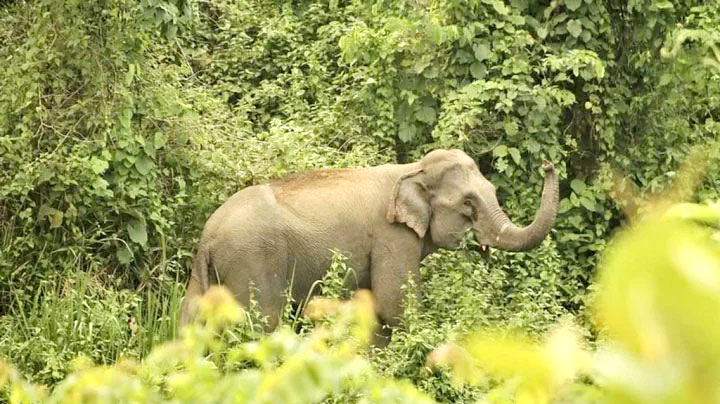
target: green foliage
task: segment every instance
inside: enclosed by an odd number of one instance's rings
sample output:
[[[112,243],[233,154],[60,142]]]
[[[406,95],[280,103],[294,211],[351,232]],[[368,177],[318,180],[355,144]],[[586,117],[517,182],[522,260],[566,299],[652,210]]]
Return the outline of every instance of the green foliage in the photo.
[[[34,288],[13,286],[11,292],[14,299],[6,308],[8,314],[0,318],[0,355],[19,365],[24,374],[29,375],[32,381],[52,385],[64,379],[70,368],[72,360],[81,355],[97,363],[110,364],[122,356],[140,357],[146,354],[158,343],[172,339],[175,335],[176,321],[179,311],[181,292],[178,285],[166,290],[155,290],[148,288],[140,292],[120,289],[86,273],[74,271],[54,276],[44,280]]]
[[[143,363],[125,359],[111,366],[94,366],[87,361],[77,361],[75,371],[46,397],[41,390],[24,382],[8,364],[0,362],[0,389],[15,403],[37,402],[40,396],[44,402],[59,403],[96,402],[189,403],[195,402],[292,403],[312,403],[348,391],[360,397],[357,403],[432,403],[430,399],[407,383],[381,377],[374,372],[369,362],[358,353],[368,341],[374,322],[367,320],[374,317],[371,296],[366,292],[358,292],[352,301],[334,306],[335,320],[329,328],[319,327],[306,339],[284,329],[255,342],[228,347],[219,337],[226,328],[242,321],[244,314],[228,291],[214,287],[199,301],[205,326],[193,325],[184,329],[179,340],[156,347]]]
[[[238,2],[219,1],[200,5],[200,22],[193,37],[188,38],[186,45],[193,58],[191,62],[200,84],[221,95],[231,106],[233,113],[243,117],[247,126],[262,140],[272,129],[282,124],[282,132],[302,132],[306,135],[318,136],[322,141],[318,144],[309,143],[304,146],[327,144],[342,153],[367,148],[365,163],[387,160],[388,156],[376,153],[388,144],[371,144],[375,116],[363,108],[364,100],[358,98],[358,90],[365,85],[339,64],[338,43],[353,15],[354,8],[332,2],[307,3],[242,1]],[[296,170],[305,166],[291,161],[285,169]],[[303,159],[306,153],[300,153],[290,156]],[[272,157],[283,158],[282,152]]]
[[[716,4],[709,4],[691,8],[690,14],[685,22],[695,28],[678,27],[671,34],[672,41],[670,50],[663,48],[661,52],[663,56],[677,58],[681,48],[685,43],[690,42],[698,44],[700,48],[692,49],[690,56],[694,59],[698,58],[706,65],[720,72],[720,52],[718,49],[718,43],[720,43],[720,33],[715,22],[720,12],[720,7]],[[682,58],[686,61],[690,58]],[[669,81],[666,77],[665,82]],[[693,73],[697,74],[697,70]]]
[[[402,326],[394,330],[391,344],[385,349],[376,353],[376,365],[384,374],[410,379],[439,402],[471,402],[481,396],[491,384],[491,380],[485,377],[479,387],[454,385],[446,373],[430,373],[425,365],[427,355],[442,342],[471,332],[476,329],[490,327],[508,327],[540,334],[548,330],[559,319],[573,316],[562,305],[559,277],[564,271],[553,243],[547,242],[532,254],[518,254],[514,256],[494,253],[486,262],[477,252],[471,251],[448,252],[431,256],[426,259],[421,276],[422,285],[409,285]],[[410,291],[419,286],[424,297],[419,301],[414,299],[415,294]]]
[[[154,59],[163,55],[150,56],[150,43],[156,40],[156,23],[167,33],[186,18],[171,2],[117,2],[111,7],[102,2],[66,2],[42,1],[30,3],[19,2],[2,9],[1,56],[5,62],[0,69],[0,153],[6,157],[1,160],[0,198],[10,238],[0,267],[6,281],[16,267],[32,263],[35,271],[18,275],[23,278],[41,275],[54,266],[38,252],[47,248],[65,261],[74,255],[99,254],[97,259],[88,262],[99,266],[131,263],[138,254],[157,257],[159,243],[168,241],[167,236],[176,221],[168,217],[177,202],[164,200],[166,195],[182,194],[185,188],[173,172],[179,164],[161,167],[178,131],[173,128],[186,110],[177,91],[162,80],[163,75],[172,73],[166,68],[153,68]],[[147,279],[153,269],[147,265],[132,276]],[[72,246],[63,253],[58,245]],[[169,9],[175,9],[175,15],[165,15]],[[140,18],[155,14],[153,19]]]
[[[192,3],[186,1],[102,2],[72,2],[62,5],[53,1],[19,2],[2,8],[1,50],[0,109],[0,209],[7,252],[0,261],[3,279],[22,278],[25,283],[52,271],[54,263],[39,253],[45,248],[70,260],[76,255],[93,255],[93,266],[119,268],[128,286],[157,281],[158,277],[175,275],[157,273],[171,257],[184,263],[194,243],[186,234],[196,234],[210,211],[231,192],[244,185],[308,167],[370,163],[379,158],[371,145],[332,147],[306,123],[295,125],[292,119],[266,121],[263,133],[254,133],[255,126],[221,94],[222,86],[208,84],[209,77],[194,74],[193,61],[185,58],[180,39],[206,26],[196,25]],[[15,268],[32,264],[34,271],[16,273]],[[294,118],[304,123],[311,111]],[[231,47],[228,54],[245,54]]]
[[[717,21],[702,11],[711,7],[675,6],[653,2],[634,2],[624,5],[582,1],[542,3],[514,1],[509,4],[487,2],[432,2],[406,3],[364,2],[363,16],[339,42],[345,61],[368,86],[365,91],[380,112],[377,122],[391,128],[400,158],[408,154],[416,157],[431,147],[460,147],[474,154],[497,186],[505,206],[521,220],[531,219],[541,176],[526,176],[544,160],[556,161],[563,179],[561,216],[556,227],[562,258],[568,270],[562,280],[569,306],[584,308],[584,292],[591,281],[597,255],[622,216],[606,197],[602,174],[608,167],[624,169],[645,189],[656,190],[668,184],[667,172],[672,172],[694,144],[717,137],[713,116],[717,104],[716,80],[702,72],[703,81],[681,77],[668,85],[668,79],[681,70],[656,56],[673,24],[686,20]],[[707,198],[717,197],[717,187],[708,186],[700,192]],[[653,77],[663,85],[657,89]]]
[[[601,288],[598,296],[597,311],[610,336],[617,341],[617,346],[602,356],[599,371],[606,384],[611,398],[618,402],[689,402],[703,400],[716,401],[716,384],[712,381],[719,373],[717,361],[719,353],[714,342],[719,331],[713,322],[707,321],[720,307],[717,295],[714,291],[720,271],[720,247],[718,243],[720,213],[717,202],[714,206],[681,205],[666,213],[662,219],[646,222],[622,234],[614,247],[608,252],[600,280]],[[632,388],[627,378],[617,377],[621,368],[629,370],[631,380],[638,374],[644,374],[655,380],[677,380],[650,394],[646,380],[644,388]]]
[[[542,346],[528,338],[501,331],[485,331],[466,336],[460,345],[446,344],[436,349],[428,358],[429,366],[452,366],[457,383],[478,383],[481,374],[490,374],[506,381],[487,395],[488,402],[545,403],[557,401],[627,403],[717,402],[718,352],[715,342],[720,331],[714,322],[708,321],[720,307],[716,288],[720,278],[720,204],[676,204],[666,211],[656,210],[651,215],[619,233],[604,256],[597,287],[598,292],[594,307],[605,334],[596,352],[584,350],[577,328],[567,324],[554,328]],[[593,380],[591,385],[574,383],[582,374]]]
[[[440,402],[473,401],[494,385],[495,379],[482,376],[479,387],[454,386],[446,373],[430,373],[424,366],[427,354],[441,342],[480,327],[506,327],[531,333],[531,340],[551,329],[556,319],[572,317],[593,340],[598,331],[587,310],[598,258],[625,217],[606,194],[614,170],[624,171],[643,194],[665,188],[676,176],[678,166],[697,143],[708,145],[707,161],[720,158],[718,47],[719,6],[716,2],[637,0],[629,1],[400,1],[368,0],[307,2],[287,1],[100,0],[80,1],[0,1],[0,304],[1,352],[34,381],[55,385],[67,373],[70,359],[81,353],[97,363],[111,365],[119,356],[144,357],[156,343],[172,337],[180,291],[201,227],[210,212],[238,188],[314,167],[364,165],[413,160],[434,147],[459,147],[471,154],[496,186],[503,207],[517,223],[530,223],[537,207],[542,183],[541,161],[554,161],[561,177],[560,213],[550,239],[538,250],[510,255],[496,250],[487,263],[472,251],[438,253],[427,258],[422,273],[423,299],[408,299],[404,323],[388,349],[372,353],[372,362],[383,375],[409,379]],[[260,338],[263,320],[251,307],[246,325],[225,331],[223,343],[239,344]],[[338,256],[321,288],[326,296],[343,297],[347,267]],[[88,372],[88,379],[110,372],[140,394],[149,394],[134,377],[137,364]],[[710,163],[707,178],[698,191],[696,201],[719,199],[720,165]],[[284,322],[308,334],[316,331],[288,305]],[[331,402],[357,402],[358,398],[346,392],[327,399]],[[17,386],[17,397],[34,392]],[[509,393],[494,389],[498,397],[514,397]]]
[[[319,291],[321,295],[328,298],[341,299],[347,299],[349,295],[348,285],[357,284],[356,275],[353,269],[346,264],[346,259],[340,251],[334,251],[330,267],[319,284]]]

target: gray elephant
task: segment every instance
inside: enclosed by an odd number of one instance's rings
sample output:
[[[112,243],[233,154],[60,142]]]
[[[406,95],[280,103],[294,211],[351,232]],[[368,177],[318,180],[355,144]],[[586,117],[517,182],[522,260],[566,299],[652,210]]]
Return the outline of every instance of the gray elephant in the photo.
[[[203,294],[211,283],[225,284],[242,304],[248,305],[251,284],[256,289],[255,297],[263,314],[269,316],[269,329],[274,329],[285,301],[284,292],[289,287],[295,301],[303,301],[329,268],[333,249],[343,252],[355,273],[351,287],[370,289],[375,297],[377,313],[381,323],[394,326],[402,312],[402,287],[409,275],[418,280],[420,261],[438,248],[455,249],[460,246],[466,232],[471,229],[480,245],[515,251],[530,249],[540,244],[550,230],[556,217],[558,202],[558,178],[552,163],[544,163],[545,178],[540,207],[533,222],[528,227],[520,228],[513,224],[499,206],[494,185],[482,175],[472,158],[459,150],[437,150],[429,153],[420,161],[408,164],[390,164],[367,168],[349,168],[308,172],[265,184],[248,187],[236,193],[213,213],[204,227],[183,306],[180,323],[188,322],[193,299]]]

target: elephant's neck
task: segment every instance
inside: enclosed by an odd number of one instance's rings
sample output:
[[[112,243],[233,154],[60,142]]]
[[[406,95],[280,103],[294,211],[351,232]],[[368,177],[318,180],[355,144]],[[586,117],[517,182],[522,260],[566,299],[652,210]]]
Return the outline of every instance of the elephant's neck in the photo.
[[[414,162],[416,163],[398,164],[389,165],[390,169],[389,172],[391,179],[395,182],[405,175],[418,170],[422,167],[419,162]]]
[[[435,252],[439,249],[438,248],[431,240],[428,231],[428,234],[423,241],[422,255],[420,259],[424,259],[426,256]]]

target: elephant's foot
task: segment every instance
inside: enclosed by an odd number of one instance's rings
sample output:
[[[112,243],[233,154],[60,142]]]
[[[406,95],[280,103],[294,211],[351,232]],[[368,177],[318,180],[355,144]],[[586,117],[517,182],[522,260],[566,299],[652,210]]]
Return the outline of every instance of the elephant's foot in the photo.
[[[379,324],[376,328],[373,334],[373,338],[371,343],[374,347],[381,348],[385,348],[389,343],[391,339],[392,331],[391,327],[387,325],[383,324]]]

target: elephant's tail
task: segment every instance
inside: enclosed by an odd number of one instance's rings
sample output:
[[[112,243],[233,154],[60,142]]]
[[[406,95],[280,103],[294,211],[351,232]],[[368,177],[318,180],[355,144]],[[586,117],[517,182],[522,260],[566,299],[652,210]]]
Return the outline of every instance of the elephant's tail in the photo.
[[[194,259],[191,275],[185,297],[182,306],[179,322],[179,326],[183,326],[189,323],[195,311],[195,301],[207,291],[208,287],[208,271],[210,260],[207,249],[200,247]]]
[[[192,277],[191,281],[198,281],[201,288],[200,291],[200,295],[204,294],[208,288],[208,271],[210,258],[207,249],[201,247],[196,255],[194,259],[191,277]]]

